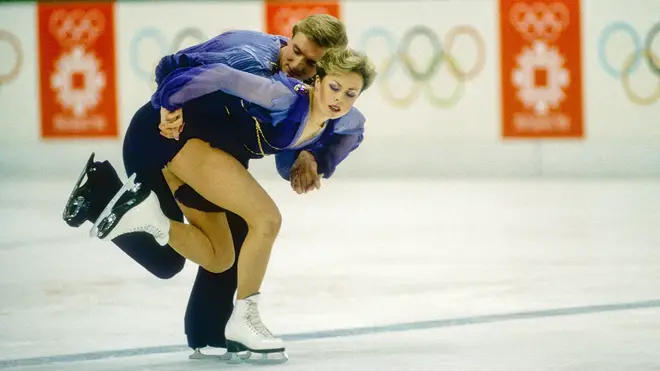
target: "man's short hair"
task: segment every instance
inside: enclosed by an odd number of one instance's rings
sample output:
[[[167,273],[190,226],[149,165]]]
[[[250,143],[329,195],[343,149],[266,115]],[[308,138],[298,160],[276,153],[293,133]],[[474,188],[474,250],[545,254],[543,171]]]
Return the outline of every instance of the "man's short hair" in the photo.
[[[331,15],[323,14],[317,14],[306,17],[295,24],[292,31],[293,37],[299,32],[304,34],[320,47],[325,49],[330,48],[342,48],[347,47],[348,43],[345,26],[341,21]]]

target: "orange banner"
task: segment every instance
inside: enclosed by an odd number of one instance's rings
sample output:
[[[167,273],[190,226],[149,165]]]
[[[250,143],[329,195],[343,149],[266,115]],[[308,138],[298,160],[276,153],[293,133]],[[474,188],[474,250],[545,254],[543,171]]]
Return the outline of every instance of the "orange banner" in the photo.
[[[502,135],[506,138],[583,138],[582,87],[581,64],[580,0],[500,0],[502,115]]]
[[[38,22],[40,75],[41,129],[42,137],[49,138],[118,137],[116,93],[116,83],[113,3],[91,3],[86,2],[72,3],[46,3],[38,2]]]
[[[340,6],[338,1],[297,1],[265,0],[266,29],[266,33],[292,37],[292,30],[294,25],[300,20],[312,14],[328,14],[340,19]]]

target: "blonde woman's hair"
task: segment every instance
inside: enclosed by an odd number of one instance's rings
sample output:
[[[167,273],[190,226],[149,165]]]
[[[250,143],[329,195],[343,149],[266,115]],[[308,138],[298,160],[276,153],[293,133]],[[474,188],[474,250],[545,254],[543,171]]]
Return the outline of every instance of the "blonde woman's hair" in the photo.
[[[341,21],[334,17],[326,14],[315,14],[304,18],[295,24],[292,31],[293,36],[300,32],[304,34],[320,47],[325,49],[339,47],[347,47],[348,41],[345,26]]]
[[[377,75],[376,69],[374,65],[365,53],[348,48],[334,48],[327,50],[317,63],[317,74],[322,80],[327,74],[348,73],[357,73],[362,76],[363,80],[362,92],[371,86]]]

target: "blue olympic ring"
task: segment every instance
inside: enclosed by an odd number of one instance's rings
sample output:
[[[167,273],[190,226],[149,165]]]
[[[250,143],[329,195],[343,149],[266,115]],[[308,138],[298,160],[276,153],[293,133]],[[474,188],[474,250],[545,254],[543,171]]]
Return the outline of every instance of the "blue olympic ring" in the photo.
[[[160,29],[149,27],[138,31],[132,39],[130,45],[131,67],[136,75],[148,82],[153,82],[154,74],[154,70],[147,71],[140,66],[138,62],[139,48],[141,42],[148,39],[154,40],[160,47],[160,58],[167,54],[177,52],[181,49],[182,43],[187,37],[192,37],[201,43],[208,40],[208,37],[200,30],[196,28],[185,28],[177,32],[170,43]]]
[[[641,38],[634,27],[627,23],[621,22],[615,22],[607,26],[602,30],[601,35],[598,41],[598,55],[601,65],[605,71],[615,79],[620,79],[623,74],[621,70],[617,70],[608,62],[606,54],[606,45],[614,33],[623,32],[627,34],[631,37],[635,48],[634,52],[635,54],[634,59],[630,68],[629,73],[635,72],[640,66],[643,53],[641,53],[643,47]]]
[[[371,28],[362,35],[361,42],[361,49],[364,50],[369,40],[376,38],[381,37],[386,40],[389,46],[389,50],[394,51],[399,49],[397,40],[393,34],[388,30],[384,28]],[[383,71],[386,76],[390,77],[394,69],[390,68]]]

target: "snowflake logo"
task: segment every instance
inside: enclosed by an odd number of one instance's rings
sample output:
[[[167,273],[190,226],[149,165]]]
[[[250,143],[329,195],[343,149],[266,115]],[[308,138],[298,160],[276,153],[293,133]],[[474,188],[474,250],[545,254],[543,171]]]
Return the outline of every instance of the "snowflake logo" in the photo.
[[[72,49],[71,53],[63,54],[56,64],[56,72],[51,78],[51,86],[57,93],[57,99],[61,105],[72,110],[75,117],[83,117],[87,111],[97,106],[100,100],[100,94],[106,83],[105,74],[100,71],[100,63],[96,57],[92,54],[86,53],[84,49],[80,46]]]
[[[551,106],[556,109],[565,98],[564,88],[570,83],[569,71],[564,68],[564,59],[555,48],[549,48],[545,42],[535,41],[532,49],[526,47],[517,58],[518,66],[513,72],[512,82],[518,89],[518,98],[527,108],[534,109],[538,115],[547,115]]]

